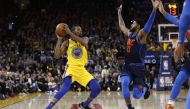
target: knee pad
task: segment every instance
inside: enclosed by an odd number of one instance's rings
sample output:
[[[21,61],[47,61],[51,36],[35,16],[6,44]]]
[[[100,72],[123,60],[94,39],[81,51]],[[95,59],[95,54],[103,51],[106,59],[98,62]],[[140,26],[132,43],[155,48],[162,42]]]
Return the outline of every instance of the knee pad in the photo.
[[[143,95],[143,89],[138,88],[138,86],[136,85],[134,86],[133,87],[133,97],[137,99],[140,99]]]
[[[90,97],[93,98],[94,98],[100,93],[101,89],[100,85],[99,85],[95,79],[93,79],[93,81],[92,79],[88,85],[89,89],[90,87],[91,92]]]

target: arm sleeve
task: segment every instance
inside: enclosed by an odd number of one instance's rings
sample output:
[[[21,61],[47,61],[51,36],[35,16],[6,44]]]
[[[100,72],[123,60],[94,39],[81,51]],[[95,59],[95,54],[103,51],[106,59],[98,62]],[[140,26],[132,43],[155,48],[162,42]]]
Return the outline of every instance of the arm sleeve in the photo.
[[[145,33],[149,33],[153,24],[154,20],[156,16],[156,11],[153,10],[148,20],[143,29]]]
[[[175,17],[166,12],[165,17],[167,20],[173,24],[177,25],[178,27],[179,25],[179,20]]]

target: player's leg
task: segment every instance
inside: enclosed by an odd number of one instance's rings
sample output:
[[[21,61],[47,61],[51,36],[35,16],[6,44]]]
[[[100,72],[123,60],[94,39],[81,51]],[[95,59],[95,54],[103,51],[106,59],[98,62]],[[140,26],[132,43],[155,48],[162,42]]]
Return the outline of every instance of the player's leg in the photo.
[[[54,96],[54,100],[53,98],[52,102],[50,102],[48,106],[47,105],[46,109],[52,109],[52,108],[57,102],[58,101],[70,90],[70,88],[72,81],[71,76],[66,76],[68,77],[65,77],[64,81],[61,87],[61,90],[55,94],[57,95]]]
[[[186,104],[186,109],[190,109],[190,87],[188,92]]]
[[[144,96],[144,90],[143,92],[144,85],[143,81],[139,78],[136,78],[133,83],[133,97],[137,99],[139,99]]]
[[[133,109],[130,97],[130,92],[129,88],[131,80],[131,77],[129,76],[123,76],[122,75],[121,80],[122,94],[125,100],[126,104],[128,108],[129,109]]]
[[[89,87],[91,91],[89,97],[83,102],[79,104],[79,107],[86,109],[87,107],[87,109],[89,108],[89,104],[97,97],[101,90],[101,88],[99,84],[98,83],[90,73],[84,68],[80,68],[77,70],[81,71],[77,73],[78,75],[76,81],[83,86],[86,87],[88,86]]]
[[[88,84],[87,86],[89,87],[91,91],[89,96],[86,101],[83,102],[79,105],[82,105],[82,107],[88,107],[91,102],[97,97],[101,90],[101,88],[97,81],[94,79],[92,79]]]
[[[139,98],[144,97],[144,99],[148,99],[150,95],[150,84],[149,86],[147,82],[146,84],[145,78],[145,74],[143,69],[144,69],[143,65],[142,67],[135,67],[133,73],[134,71],[135,76],[133,84],[133,97],[137,99],[141,99]]]
[[[181,70],[177,76],[174,83],[174,86],[173,86],[171,91],[169,100],[166,106],[166,109],[167,109],[174,106],[175,101],[180,92],[181,87],[184,82],[190,77],[190,74],[184,70]]]

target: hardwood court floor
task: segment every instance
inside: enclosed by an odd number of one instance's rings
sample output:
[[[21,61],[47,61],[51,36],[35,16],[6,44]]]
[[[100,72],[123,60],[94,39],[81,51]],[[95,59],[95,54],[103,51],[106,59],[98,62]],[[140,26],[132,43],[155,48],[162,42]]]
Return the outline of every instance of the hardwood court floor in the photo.
[[[164,106],[168,98],[169,94],[169,92],[167,91],[152,91],[151,94],[150,98],[148,100],[140,99],[141,100],[132,99],[132,102],[135,107],[135,109],[164,109]],[[121,92],[101,92],[101,93],[98,97],[94,102],[95,103],[99,103],[101,106],[102,104],[103,109],[127,109],[125,105],[124,101],[121,95]],[[45,94],[41,94],[33,98],[25,100],[21,102],[14,104],[8,106],[1,109],[45,109],[45,107],[52,98],[54,96],[46,93]],[[72,104],[78,103],[86,98],[89,93],[90,92],[80,92],[82,93],[76,92],[68,92],[66,96],[59,101],[53,109],[70,109]],[[185,97],[187,93],[187,91],[181,91],[181,92],[180,96],[179,96],[175,106],[175,109],[185,109]]]

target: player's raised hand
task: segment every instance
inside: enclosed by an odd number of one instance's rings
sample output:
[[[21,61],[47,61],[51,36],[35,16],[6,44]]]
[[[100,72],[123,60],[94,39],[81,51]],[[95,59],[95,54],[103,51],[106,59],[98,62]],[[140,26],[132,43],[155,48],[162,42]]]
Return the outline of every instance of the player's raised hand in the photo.
[[[162,13],[164,16],[166,12],[163,5],[162,1],[161,0],[158,7],[161,14]]]
[[[118,9],[118,15],[121,15],[122,9],[122,4],[121,4]]]
[[[160,0],[151,0],[152,4],[154,9],[157,9],[160,3]]]

